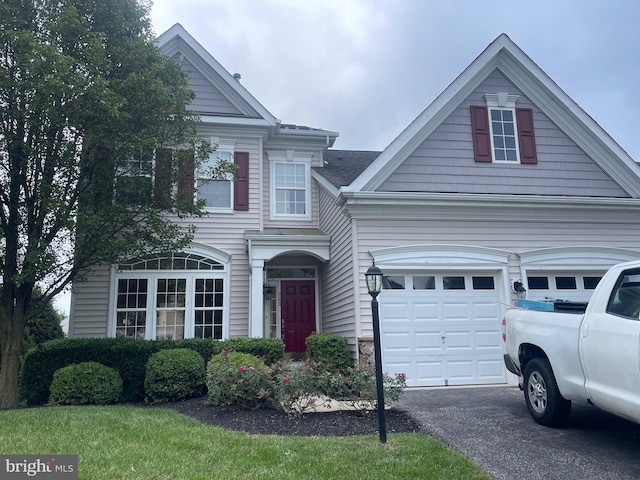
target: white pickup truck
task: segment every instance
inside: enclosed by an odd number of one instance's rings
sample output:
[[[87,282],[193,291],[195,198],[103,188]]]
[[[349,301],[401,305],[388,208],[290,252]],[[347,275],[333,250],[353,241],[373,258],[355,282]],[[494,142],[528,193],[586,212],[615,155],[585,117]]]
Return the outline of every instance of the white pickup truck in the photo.
[[[640,423],[640,260],[616,265],[603,276],[585,308],[579,309],[576,304],[555,303],[555,311],[540,311],[517,308],[508,309],[503,320],[503,337],[506,345],[505,364],[509,371],[521,377],[521,386],[529,412],[537,423],[549,426],[557,425],[569,416],[572,401],[584,401],[615,415]],[[571,313],[562,312],[562,307],[570,307]]]

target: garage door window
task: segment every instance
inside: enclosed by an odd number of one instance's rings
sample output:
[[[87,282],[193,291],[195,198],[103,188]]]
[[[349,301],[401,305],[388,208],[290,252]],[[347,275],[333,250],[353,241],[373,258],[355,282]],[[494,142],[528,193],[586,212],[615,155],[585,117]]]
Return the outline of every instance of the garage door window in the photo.
[[[474,276],[472,278],[473,290],[494,290],[495,288],[494,277],[488,276]]]
[[[389,276],[383,276],[383,289],[392,290],[405,290],[405,276],[395,276],[391,275]]]
[[[444,290],[465,290],[465,276],[443,276],[443,286]]]
[[[548,277],[528,277],[528,284],[529,290],[548,290],[549,286]]]
[[[435,276],[413,276],[412,279],[413,286],[413,290],[435,290]]]
[[[555,279],[556,285],[557,290],[576,290],[576,277],[556,277]]]
[[[583,280],[583,285],[586,290],[591,290],[595,289],[599,282],[601,278],[602,277],[584,277]]]

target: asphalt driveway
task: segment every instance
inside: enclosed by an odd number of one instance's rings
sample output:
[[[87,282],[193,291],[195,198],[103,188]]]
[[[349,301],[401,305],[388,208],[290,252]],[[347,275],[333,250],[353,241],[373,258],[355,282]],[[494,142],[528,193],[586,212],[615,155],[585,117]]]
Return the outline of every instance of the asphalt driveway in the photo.
[[[399,407],[407,411],[422,424],[425,432],[452,446],[497,479],[616,480],[640,478],[640,426],[605,413],[585,404],[574,404],[569,422],[561,428],[549,428],[538,425],[529,416],[521,391],[516,387],[489,387],[407,389],[400,400]]]

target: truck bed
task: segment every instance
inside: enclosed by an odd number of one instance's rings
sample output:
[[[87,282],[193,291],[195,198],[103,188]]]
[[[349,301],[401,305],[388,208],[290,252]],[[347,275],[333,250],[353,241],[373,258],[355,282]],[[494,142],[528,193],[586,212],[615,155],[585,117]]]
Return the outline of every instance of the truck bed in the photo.
[[[525,299],[519,299],[516,305],[520,308],[528,310],[569,313],[584,314],[588,304],[587,302],[575,302],[555,299],[551,299],[542,301]]]

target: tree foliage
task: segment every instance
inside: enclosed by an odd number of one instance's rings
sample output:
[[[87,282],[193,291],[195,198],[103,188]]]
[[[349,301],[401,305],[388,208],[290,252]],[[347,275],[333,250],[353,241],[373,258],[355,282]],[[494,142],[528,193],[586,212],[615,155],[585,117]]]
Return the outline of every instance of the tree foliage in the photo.
[[[173,222],[174,217],[199,213],[198,205],[182,200],[170,191],[184,162],[192,163],[209,152],[195,138],[196,117],[185,108],[194,97],[178,64],[160,54],[155,43],[148,16],[149,5],[139,0],[4,0],[0,5],[0,268],[3,288],[0,303],[0,344],[3,353],[0,368],[0,408],[17,404],[17,365],[22,335],[28,319],[73,280],[78,280],[92,266],[102,262],[115,263],[126,258],[181,249],[190,242],[192,231],[187,222]],[[146,178],[156,178],[156,186],[147,188],[150,201],[136,201],[122,192],[135,192]],[[163,172],[153,170],[161,163],[153,160],[154,150],[183,152],[162,157]],[[42,288],[42,296],[32,295],[37,285]]]

